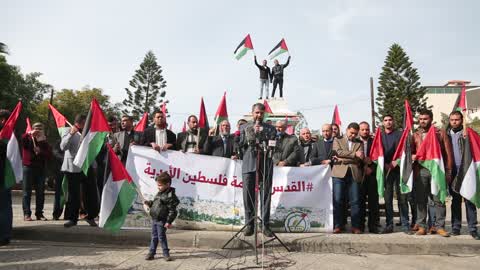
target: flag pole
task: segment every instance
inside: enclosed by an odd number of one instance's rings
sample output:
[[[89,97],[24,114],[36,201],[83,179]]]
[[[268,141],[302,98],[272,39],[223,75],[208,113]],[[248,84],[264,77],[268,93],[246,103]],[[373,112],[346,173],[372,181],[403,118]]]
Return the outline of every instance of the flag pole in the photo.
[[[462,111],[463,119],[463,134],[465,138],[467,135],[467,127],[468,113],[467,98],[465,82],[463,82],[463,87],[465,90],[465,111]]]

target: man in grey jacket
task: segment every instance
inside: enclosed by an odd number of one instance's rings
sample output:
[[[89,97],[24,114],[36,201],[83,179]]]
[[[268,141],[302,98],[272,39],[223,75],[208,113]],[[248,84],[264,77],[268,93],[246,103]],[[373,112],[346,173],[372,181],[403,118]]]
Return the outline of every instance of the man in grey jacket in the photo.
[[[275,166],[283,167],[284,166],[297,166],[298,161],[299,145],[297,139],[295,135],[290,135],[285,132],[287,127],[286,121],[281,120],[277,121],[275,126],[276,130],[276,143],[275,150],[273,154],[273,162]]]
[[[244,235],[249,236],[253,235],[255,223],[255,200],[256,194],[255,189],[257,175],[259,180],[260,190],[260,197],[262,201],[263,208],[261,210],[264,233],[266,237],[272,237],[273,234],[269,227],[271,194],[272,182],[273,166],[271,158],[265,158],[265,153],[262,145],[268,144],[268,140],[275,140],[275,131],[274,127],[263,122],[265,107],[262,103],[255,103],[252,108],[252,114],[253,122],[241,125],[239,145],[240,154],[243,158],[242,168],[243,180],[243,196],[245,212],[245,222],[247,226]]]
[[[89,183],[89,179],[85,175],[80,168],[73,163],[79,147],[81,143],[81,133],[86,121],[86,115],[77,115],[73,126],[67,130],[62,139],[60,145],[61,150],[64,151],[64,159],[61,170],[65,174],[68,185],[68,193],[66,201],[65,219],[68,221],[63,225],[67,228],[77,225],[80,206],[80,185],[84,184],[85,188],[87,212],[88,214],[85,220],[92,226],[96,226],[94,219],[98,213],[97,206],[89,199],[93,196],[97,196],[97,189],[95,184]]]

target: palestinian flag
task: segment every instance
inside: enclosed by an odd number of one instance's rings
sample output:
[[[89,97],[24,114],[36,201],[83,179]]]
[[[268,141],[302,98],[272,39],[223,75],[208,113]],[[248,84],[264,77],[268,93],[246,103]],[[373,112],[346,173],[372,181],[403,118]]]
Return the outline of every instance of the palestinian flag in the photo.
[[[284,39],[282,39],[269,53],[270,59],[272,59],[283,53],[288,52],[288,48]]]
[[[234,52],[236,60],[240,60],[249,50],[253,50],[253,45],[250,36],[250,34],[248,34],[237,47]]]
[[[55,120],[60,137],[63,137],[65,133],[67,128],[65,126],[68,122],[65,116],[62,115],[53,105],[49,104],[49,107]]]
[[[413,118],[408,100],[405,100],[404,127],[402,135],[396,150],[392,159],[392,161],[396,161],[396,162],[400,168],[400,190],[402,194],[410,193],[413,189],[413,171],[412,167],[413,161],[411,157],[412,156],[411,149],[411,142],[413,126]]]
[[[440,146],[438,139],[436,135],[436,128],[433,126],[431,126],[428,132],[416,154],[418,163],[429,170],[431,175],[431,194],[437,196],[443,204],[447,195],[447,189],[446,178],[443,159]]]
[[[286,128],[287,126],[286,130],[286,134],[291,135],[295,134],[294,133],[294,128],[293,126],[288,124],[289,123],[289,119],[288,114],[285,118]]]
[[[461,93],[459,94],[459,98],[458,98],[456,103],[455,104],[456,107],[454,111],[456,111],[465,112],[467,108],[466,103],[466,87],[463,83]]]
[[[163,102],[161,108],[162,113],[164,114],[165,118],[167,117],[167,113],[166,104],[167,103]]]
[[[6,157],[5,161],[4,172],[0,172],[4,174],[4,187],[2,188],[8,189],[12,187],[15,183],[19,183],[23,178],[22,158],[20,154],[20,150],[18,142],[14,132],[16,124],[22,109],[22,103],[18,102],[16,106],[5,123],[4,127],[0,130],[0,138],[7,146]]]
[[[381,130],[380,128],[377,128],[375,134],[373,142],[370,151],[369,156],[372,161],[376,163],[376,173],[377,187],[378,193],[380,197],[384,197],[384,152],[382,139]]]
[[[142,117],[140,121],[139,121],[134,129],[134,130],[138,132],[142,132],[146,129],[148,122],[148,114],[149,113],[145,112]]]
[[[335,124],[337,124],[339,127],[340,128],[342,124],[342,123],[339,113],[338,107],[339,106],[335,105],[334,112],[333,111],[332,122],[330,123]]]
[[[187,130],[186,126],[186,122],[184,120],[183,129],[182,127],[182,132],[186,132]]]
[[[411,148],[411,137],[412,137],[410,128],[406,127],[403,131],[402,135],[396,150],[392,159],[392,161],[396,161],[400,169],[400,190],[402,194],[410,193],[413,189],[413,173],[412,164],[413,164]]]
[[[208,132],[209,128],[208,118],[207,116],[205,107],[203,98],[202,96],[201,101],[200,112],[198,122],[198,126],[199,128],[203,128],[207,130]]]
[[[476,205],[477,208],[480,208],[480,135],[470,128],[467,128],[467,136],[465,140],[462,162],[462,165],[452,185],[453,190],[469,201]]]
[[[104,186],[101,201],[101,205],[99,217],[99,226],[107,230],[114,232],[120,230],[124,223],[127,214],[137,195],[136,187],[125,168],[109,144],[107,144],[108,152],[108,157],[107,172],[108,178]]]
[[[105,143],[105,139],[108,134],[111,130],[108,125],[108,123],[96,99],[93,99],[91,103],[90,110],[87,116],[85,126],[83,130],[81,144],[79,148],[73,163],[77,166],[81,168],[85,175],[87,175],[89,167],[95,159]]]
[[[273,112],[266,99],[265,99],[263,104],[264,104],[265,109],[264,116],[264,123],[272,114],[273,116]]]
[[[26,124],[27,124],[26,128],[25,133],[28,133],[32,131],[31,121],[30,120],[28,116],[26,119]]]
[[[218,108],[215,115],[215,119],[214,117],[216,127],[217,127],[219,127],[221,122],[225,120],[228,120],[228,116],[226,100],[226,92],[225,92],[222,98]],[[217,128],[217,134],[219,130],[218,128]]]

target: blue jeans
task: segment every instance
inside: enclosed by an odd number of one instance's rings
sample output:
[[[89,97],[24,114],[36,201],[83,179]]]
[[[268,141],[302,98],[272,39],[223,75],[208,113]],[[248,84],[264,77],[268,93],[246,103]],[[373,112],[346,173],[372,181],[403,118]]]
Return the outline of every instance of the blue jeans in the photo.
[[[460,231],[462,223],[462,196],[454,191],[450,188],[450,193],[452,196],[451,210],[452,224],[452,230],[456,230]],[[475,205],[471,202],[466,199],[464,199],[467,220],[469,232],[477,232],[477,209]]]
[[[149,249],[149,253],[155,255],[159,241],[160,241],[161,246],[163,251],[163,256],[169,256],[169,250],[167,241],[166,232],[167,228],[164,227],[164,226],[166,222],[162,221],[156,221],[152,220],[152,226],[151,241]]]
[[[362,184],[355,181],[350,173],[346,173],[348,174],[343,178],[339,178],[333,177],[333,189],[334,211],[334,227],[344,229],[345,225],[344,209],[346,209],[345,200],[347,196],[350,203],[351,209],[351,217],[352,227],[361,228],[362,211],[362,190],[361,188]]]
[[[408,201],[407,199],[410,194],[402,194],[399,192],[400,176],[398,170],[392,170],[389,174],[385,181],[385,193],[384,197],[385,199],[386,221],[386,228],[393,228],[394,222],[393,197],[395,190],[397,195],[400,217],[401,222],[403,227],[409,229],[409,214]]]
[[[0,187],[0,241],[6,240],[10,240],[12,235],[12,226],[13,216],[12,207],[11,190]]]
[[[24,216],[31,216],[32,212],[31,210],[31,206],[32,186],[36,187],[35,188],[36,208],[35,206],[35,216],[39,216],[43,215],[44,203],[45,181],[45,177],[44,173],[43,168],[36,168],[25,166],[23,168],[23,201],[22,203]]]
[[[269,80],[267,79],[260,79],[260,98],[263,98],[263,91],[265,87],[266,99],[270,98],[269,97]]]

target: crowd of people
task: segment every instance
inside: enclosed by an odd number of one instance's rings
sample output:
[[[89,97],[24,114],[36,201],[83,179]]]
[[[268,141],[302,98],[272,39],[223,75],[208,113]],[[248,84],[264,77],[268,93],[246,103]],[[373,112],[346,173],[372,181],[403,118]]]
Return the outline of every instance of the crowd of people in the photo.
[[[142,132],[135,131],[133,117],[123,114],[119,123],[115,117],[107,118],[111,133],[107,136],[106,143],[110,144],[122,162],[126,162],[129,148],[132,144],[148,146],[157,151],[175,150],[190,153],[243,160],[244,200],[247,236],[253,233],[253,196],[256,173],[261,172],[272,175],[270,171],[256,167],[255,136],[259,132],[276,141],[271,160],[273,166],[288,166],[303,167],[327,164],[332,169],[333,193],[334,233],[346,232],[348,213],[351,218],[350,233],[359,234],[366,232],[387,234],[395,231],[393,201],[396,194],[400,216],[399,225],[405,233],[418,235],[435,234],[445,237],[460,234],[462,222],[462,200],[465,204],[469,232],[474,239],[480,239],[477,233],[477,211],[475,206],[450,188],[452,227],[451,232],[445,229],[446,205],[430,192],[431,173],[416,161],[416,152],[429,129],[434,128],[441,146],[447,182],[451,183],[460,168],[464,144],[463,129],[463,115],[459,112],[452,112],[449,117],[450,124],[447,130],[440,129],[432,125],[433,115],[428,109],[418,112],[418,128],[413,134],[411,143],[414,174],[413,192],[402,194],[399,189],[400,174],[399,165],[392,159],[400,140],[401,134],[392,115],[384,115],[382,119],[382,138],[386,176],[384,197],[386,214],[385,223],[380,225],[379,202],[375,164],[369,157],[373,139],[368,122],[350,123],[342,135],[338,125],[329,123],[322,126],[319,136],[313,135],[308,127],[301,129],[298,137],[287,133],[287,122],[278,121],[271,125],[264,121],[265,106],[258,102],[252,108],[253,121],[239,120],[236,124],[238,130],[232,133],[230,121],[225,120],[211,130],[199,128],[198,119],[195,115],[188,116],[188,130],[176,134],[167,128],[166,114],[159,110],[152,114],[153,124]],[[66,228],[75,226],[79,220],[85,220],[90,226],[97,226],[96,221],[105,175],[107,149],[102,150],[86,174],[73,163],[81,142],[81,136],[86,120],[86,115],[76,115],[73,126],[67,128],[58,144],[50,145],[47,141],[42,123],[35,123],[30,131],[22,135],[20,143],[23,161],[23,212],[25,221],[32,221],[31,198],[33,188],[35,192],[35,220],[46,221],[44,213],[44,194],[47,162],[57,163],[55,179],[55,200],[52,216],[55,221],[63,215]],[[0,244],[8,244],[11,237],[12,215],[10,190],[3,188],[3,172],[0,176]],[[269,216],[270,194],[265,194],[263,203],[266,207],[262,214],[264,235],[273,236],[269,226]],[[0,171],[4,172],[6,145],[0,141]],[[0,129],[10,114],[7,110],[0,110]],[[271,187],[271,181],[265,183],[267,192]]]

